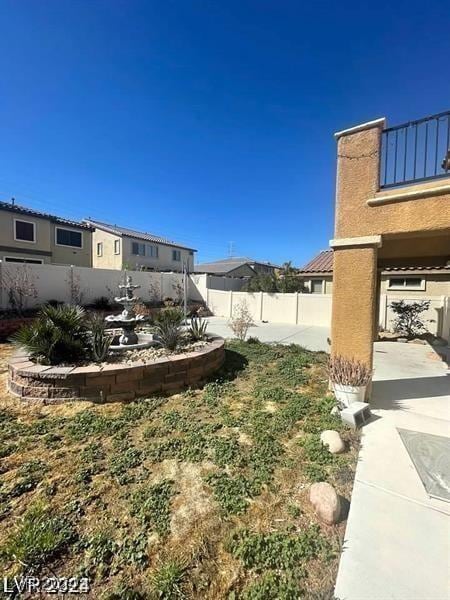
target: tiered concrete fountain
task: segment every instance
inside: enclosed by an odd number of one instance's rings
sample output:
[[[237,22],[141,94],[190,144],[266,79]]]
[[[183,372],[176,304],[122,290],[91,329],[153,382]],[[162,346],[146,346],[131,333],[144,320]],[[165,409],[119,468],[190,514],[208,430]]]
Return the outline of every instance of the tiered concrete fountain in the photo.
[[[125,279],[125,283],[118,286],[122,293],[121,297],[116,297],[115,301],[122,305],[125,309],[118,315],[109,315],[105,317],[105,320],[112,325],[122,328],[122,334],[114,339],[113,343],[110,348],[114,351],[137,349],[148,347],[157,344],[152,334],[136,333],[134,329],[146,319],[143,315],[136,315],[134,306],[139,299],[134,294],[134,290],[141,287],[138,285],[133,285],[131,276],[127,275]]]

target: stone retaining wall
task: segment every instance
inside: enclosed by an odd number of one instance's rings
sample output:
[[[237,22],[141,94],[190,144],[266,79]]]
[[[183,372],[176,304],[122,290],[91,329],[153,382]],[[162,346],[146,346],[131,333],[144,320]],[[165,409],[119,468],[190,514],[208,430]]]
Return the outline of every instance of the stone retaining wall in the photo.
[[[225,358],[224,339],[216,337],[211,339],[207,346],[196,351],[184,354],[179,354],[150,361],[137,361],[133,363],[111,363],[103,366],[63,367],[39,365],[31,361],[25,353],[17,353],[9,362],[8,388],[11,393],[26,401],[48,404],[65,402],[71,400],[86,400],[106,402],[133,400],[138,397],[160,393],[170,393],[200,385],[223,364]]]

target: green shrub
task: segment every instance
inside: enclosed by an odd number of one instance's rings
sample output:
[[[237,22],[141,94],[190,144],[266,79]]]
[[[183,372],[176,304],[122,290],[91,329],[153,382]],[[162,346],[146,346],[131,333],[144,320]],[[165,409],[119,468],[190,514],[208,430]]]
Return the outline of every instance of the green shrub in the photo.
[[[183,320],[183,314],[181,310],[177,308],[166,308],[159,313],[155,319],[155,329],[159,340],[163,347],[169,350],[173,350],[176,348],[180,341],[182,333],[181,325]]]
[[[86,334],[87,330],[84,310],[78,306],[63,305],[56,307],[45,305],[41,309],[35,321],[22,327],[13,337],[13,341],[27,350],[34,359],[43,364],[55,365],[62,363],[71,363],[79,361],[85,358],[87,353],[86,344]]]

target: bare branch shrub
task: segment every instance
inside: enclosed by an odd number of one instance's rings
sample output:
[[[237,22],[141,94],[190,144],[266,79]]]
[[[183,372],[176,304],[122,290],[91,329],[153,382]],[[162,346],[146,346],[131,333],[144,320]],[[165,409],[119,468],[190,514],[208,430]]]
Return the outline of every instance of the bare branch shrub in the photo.
[[[20,315],[28,308],[28,299],[37,299],[38,295],[36,284],[37,276],[31,270],[27,264],[23,264],[13,270],[5,270],[3,276],[4,283],[6,290],[10,307]]]
[[[337,355],[329,359],[328,368],[329,377],[332,382],[336,384],[354,386],[365,386],[370,382],[372,374],[372,370],[366,363],[352,359],[348,359],[342,356]]]
[[[244,341],[246,338],[249,328],[254,325],[254,322],[250,312],[246,301],[244,300],[235,308],[233,316],[228,323],[234,334],[239,340]]]

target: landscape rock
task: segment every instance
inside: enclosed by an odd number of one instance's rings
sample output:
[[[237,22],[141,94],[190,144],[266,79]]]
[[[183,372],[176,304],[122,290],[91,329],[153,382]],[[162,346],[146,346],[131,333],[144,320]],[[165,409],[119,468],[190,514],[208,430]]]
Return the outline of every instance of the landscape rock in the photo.
[[[334,406],[331,410],[330,413],[332,416],[336,416],[339,417],[340,415],[340,411],[338,406]]]
[[[323,445],[327,447],[329,451],[333,454],[337,454],[345,451],[345,445],[340,435],[337,431],[331,430],[326,430],[321,433],[320,438]]]
[[[316,513],[320,520],[329,525],[335,524],[339,521],[341,513],[341,502],[340,498],[332,486],[328,482],[312,483],[310,490],[310,501]]]

